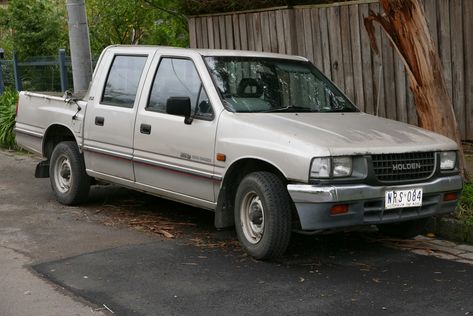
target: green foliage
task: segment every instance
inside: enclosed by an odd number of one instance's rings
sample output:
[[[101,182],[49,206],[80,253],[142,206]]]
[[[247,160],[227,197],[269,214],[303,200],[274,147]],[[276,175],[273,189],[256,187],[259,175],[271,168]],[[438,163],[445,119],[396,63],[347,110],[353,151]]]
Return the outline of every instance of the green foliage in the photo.
[[[13,131],[15,125],[16,111],[16,105],[18,98],[18,92],[11,90],[5,90],[3,94],[0,97],[0,146],[8,148],[15,148],[15,137]]]
[[[463,190],[462,195],[459,201],[458,208],[456,216],[458,219],[463,220],[471,224],[473,224],[473,183],[466,183]]]
[[[67,47],[67,22],[64,2],[57,0],[16,0],[10,2],[6,8],[0,9],[0,27],[2,46],[6,46],[6,53],[10,55],[13,51],[17,52],[20,59],[31,56],[50,55],[56,55],[58,48]]]
[[[153,45],[186,46],[188,42],[187,23],[184,17],[175,11],[177,7],[177,1],[147,0],[88,0],[86,4],[92,51],[96,55],[100,53],[106,46],[114,44],[144,44]]]
[[[188,34],[186,17],[179,12],[180,7],[178,0],[87,0],[86,4],[92,51],[96,57],[107,45],[120,44],[130,44],[180,46],[188,46]],[[20,60],[38,56],[56,56],[59,48],[68,48],[68,33],[66,4],[64,0],[13,0],[4,8],[0,8],[0,47],[5,49],[7,59],[11,59],[13,50],[17,52]]]

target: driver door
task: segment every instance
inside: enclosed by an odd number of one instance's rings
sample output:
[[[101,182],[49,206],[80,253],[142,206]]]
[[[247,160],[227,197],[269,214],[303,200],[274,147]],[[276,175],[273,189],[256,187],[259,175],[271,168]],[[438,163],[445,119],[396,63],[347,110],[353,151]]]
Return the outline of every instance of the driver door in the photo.
[[[213,109],[208,99],[206,89],[200,77],[195,64],[195,60],[190,56],[171,57],[161,56],[156,58],[151,67],[149,82],[149,86],[145,86],[143,95],[138,112],[134,137],[134,166],[136,183],[154,191],[158,195],[170,196],[187,202],[198,201],[194,204],[203,205],[199,202],[215,202],[214,185],[216,180],[213,174],[214,170],[214,150],[217,125]],[[184,123],[184,117],[168,114],[166,108],[168,99],[175,97],[190,97],[194,117],[190,124]]]

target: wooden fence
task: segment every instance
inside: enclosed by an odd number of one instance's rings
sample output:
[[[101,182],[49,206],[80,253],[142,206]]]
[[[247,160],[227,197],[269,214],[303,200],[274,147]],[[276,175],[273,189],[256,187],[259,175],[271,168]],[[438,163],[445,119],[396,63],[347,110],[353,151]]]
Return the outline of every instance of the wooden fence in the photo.
[[[380,7],[376,0],[361,0],[356,2],[325,5],[282,7],[252,11],[225,13],[217,15],[195,16],[189,18],[190,44],[193,48],[212,48],[251,50],[301,55],[306,57],[315,64],[330,78],[363,110],[370,113],[417,125],[417,116],[403,65],[387,38],[377,27],[376,36],[381,49],[379,55],[374,54],[370,47],[368,35],[364,27],[363,20],[371,10],[379,13]],[[463,139],[473,141],[473,0],[423,0],[424,8],[434,42],[437,46],[444,67],[444,71]]]

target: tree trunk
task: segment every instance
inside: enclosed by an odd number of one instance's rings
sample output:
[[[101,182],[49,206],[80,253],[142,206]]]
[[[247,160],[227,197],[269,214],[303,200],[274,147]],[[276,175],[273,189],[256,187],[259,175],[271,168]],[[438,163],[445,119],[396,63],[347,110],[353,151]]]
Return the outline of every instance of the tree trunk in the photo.
[[[376,41],[373,22],[378,22],[387,35],[403,62],[408,75],[410,88],[413,92],[419,126],[446,136],[456,141],[460,149],[460,162],[463,170],[464,162],[461,138],[454,112],[452,100],[448,93],[445,79],[443,75],[442,66],[438,53],[430,34],[423,9],[418,0],[379,0],[384,12],[383,14],[377,14],[370,10],[370,15],[364,19],[365,26],[370,38],[373,49],[378,55],[379,51]]]

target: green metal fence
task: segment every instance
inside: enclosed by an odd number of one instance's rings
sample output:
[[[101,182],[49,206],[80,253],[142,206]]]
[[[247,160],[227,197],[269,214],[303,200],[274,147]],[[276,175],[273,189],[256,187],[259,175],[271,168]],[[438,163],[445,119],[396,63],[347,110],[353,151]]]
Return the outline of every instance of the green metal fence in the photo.
[[[73,86],[72,77],[72,70],[70,57],[65,55],[65,49],[60,49],[57,56],[42,56],[30,58],[19,61],[14,53],[13,60],[0,60],[0,94],[2,94],[5,88],[9,88],[18,90],[41,91],[65,91]]]

